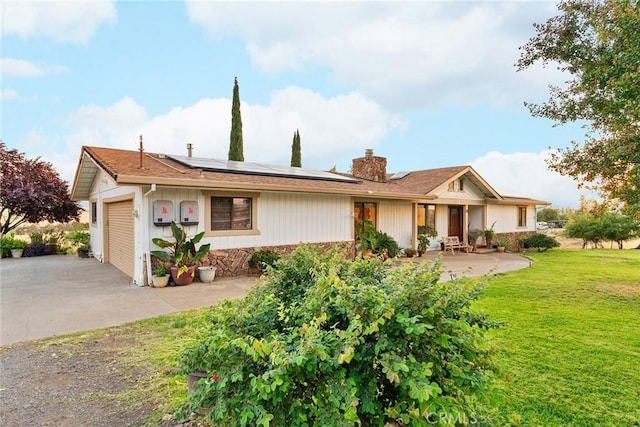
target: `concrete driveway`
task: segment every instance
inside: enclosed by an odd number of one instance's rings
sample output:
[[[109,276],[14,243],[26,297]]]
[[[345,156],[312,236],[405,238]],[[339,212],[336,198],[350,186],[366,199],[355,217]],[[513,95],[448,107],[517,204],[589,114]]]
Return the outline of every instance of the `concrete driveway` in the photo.
[[[224,299],[243,297],[256,281],[255,277],[219,278],[208,284],[196,282],[187,286],[159,288],[141,287],[131,284],[128,277],[111,265],[101,263],[94,259],[57,255],[29,258],[9,258],[0,260],[0,345],[98,328],[113,326],[177,311],[213,305]],[[530,260],[517,255],[491,252],[484,254],[442,254],[444,267],[443,280],[464,276],[479,276],[524,268],[530,265]],[[436,259],[441,252],[429,252],[421,258],[412,258],[413,262]]]
[[[159,288],[141,287],[131,284],[129,278],[110,264],[103,264],[94,259],[72,256],[52,255],[29,258],[8,258],[0,260],[0,345],[80,331],[118,325],[133,321],[187,309],[213,305],[224,299],[242,297],[255,282],[255,278],[247,277],[224,279],[217,278],[211,283],[195,283],[188,286]]]

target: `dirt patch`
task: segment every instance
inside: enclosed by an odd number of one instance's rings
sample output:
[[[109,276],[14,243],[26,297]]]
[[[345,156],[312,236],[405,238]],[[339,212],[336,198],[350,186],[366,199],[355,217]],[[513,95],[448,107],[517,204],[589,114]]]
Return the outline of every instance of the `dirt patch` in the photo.
[[[0,348],[0,358],[2,369],[0,380],[0,425],[7,426],[30,425],[47,426],[80,425],[93,426],[134,426],[143,425],[153,408],[150,403],[126,397],[143,378],[151,376],[152,372],[145,368],[132,368],[123,363],[120,350],[132,345],[131,341],[107,336],[99,340],[49,345],[37,342],[22,343]]]
[[[600,284],[595,288],[599,291],[612,295],[620,296],[628,298],[640,298],[640,286],[636,285],[614,284],[616,285],[606,284]]]

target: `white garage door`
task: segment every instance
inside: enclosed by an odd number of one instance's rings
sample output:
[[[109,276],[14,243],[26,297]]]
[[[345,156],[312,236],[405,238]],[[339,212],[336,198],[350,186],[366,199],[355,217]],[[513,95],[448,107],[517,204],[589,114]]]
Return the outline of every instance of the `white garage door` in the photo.
[[[126,201],[117,202],[107,204],[107,232],[108,262],[122,271],[132,278],[134,274],[134,237],[133,204],[131,199]]]

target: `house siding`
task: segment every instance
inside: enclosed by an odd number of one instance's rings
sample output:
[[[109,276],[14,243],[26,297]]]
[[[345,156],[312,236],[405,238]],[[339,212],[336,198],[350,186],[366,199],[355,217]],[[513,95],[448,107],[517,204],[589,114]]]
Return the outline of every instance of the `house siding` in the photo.
[[[518,206],[514,205],[488,205],[487,210],[487,228],[490,228],[495,221],[494,230],[497,233],[524,232],[536,230],[535,217],[535,206],[531,205],[526,206],[527,208],[527,222],[526,227],[518,227],[517,223],[518,217]]]
[[[388,234],[394,238],[400,247],[412,247],[413,227],[413,204],[408,202],[385,202],[379,203],[378,222],[378,229]]]
[[[351,220],[344,220],[351,217],[351,203],[349,197],[341,196],[262,192],[256,200],[257,218],[255,225],[259,233],[252,235],[224,236],[204,237],[202,243],[211,243],[212,249],[228,249],[283,245],[294,245],[302,242],[317,243],[352,240],[352,231]],[[178,219],[180,200],[194,200],[198,202],[200,219],[198,226],[186,226],[185,229],[190,236],[205,230],[205,197],[200,190],[158,189],[149,199],[148,206],[151,235],[149,240],[154,237],[171,238],[170,228],[153,226],[150,209],[154,200],[169,200],[173,202],[176,217]]]

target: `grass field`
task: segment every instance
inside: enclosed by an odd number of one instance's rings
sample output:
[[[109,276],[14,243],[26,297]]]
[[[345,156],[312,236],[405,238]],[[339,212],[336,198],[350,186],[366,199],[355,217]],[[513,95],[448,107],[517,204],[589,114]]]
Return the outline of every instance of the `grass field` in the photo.
[[[501,350],[495,359],[498,369],[496,384],[500,394],[494,403],[496,415],[505,423],[526,426],[640,426],[640,251],[600,250],[554,250],[549,252],[529,254],[534,261],[531,268],[502,275],[490,281],[479,304],[494,320],[506,322],[506,327],[490,333]]]

